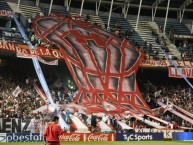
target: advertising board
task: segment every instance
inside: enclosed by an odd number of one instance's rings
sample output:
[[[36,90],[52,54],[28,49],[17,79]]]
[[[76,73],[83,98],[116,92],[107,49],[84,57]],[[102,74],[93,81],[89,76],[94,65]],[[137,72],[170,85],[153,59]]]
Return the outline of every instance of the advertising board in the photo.
[[[60,136],[60,141],[63,142],[75,142],[84,141],[84,134],[82,133],[65,133]]]
[[[172,140],[181,140],[185,141],[189,140],[193,140],[193,132],[173,132],[172,135]]]
[[[135,129],[135,132],[138,133],[157,133],[161,132],[162,134],[162,131],[164,135],[164,139],[172,139],[172,133],[175,132],[184,132],[184,130],[180,130],[170,129],[162,129],[158,130],[160,129],[150,128],[142,128],[140,129]]]
[[[88,133],[84,134],[86,135],[86,140],[84,141],[90,141],[88,142],[93,141],[115,141],[115,134],[113,133]]]
[[[164,133],[117,133],[116,136],[116,141],[140,141],[155,140],[162,140],[164,139],[163,134]]]
[[[43,141],[43,137],[42,134],[38,133],[0,133],[0,142],[38,142]]]

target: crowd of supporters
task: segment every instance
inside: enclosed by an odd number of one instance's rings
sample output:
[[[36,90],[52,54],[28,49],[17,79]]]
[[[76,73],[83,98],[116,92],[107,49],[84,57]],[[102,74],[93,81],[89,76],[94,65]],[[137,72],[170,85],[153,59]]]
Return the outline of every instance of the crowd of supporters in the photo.
[[[181,54],[181,59],[184,60],[191,60],[192,62],[193,50],[193,44],[191,39],[187,40],[189,39],[179,39],[181,40],[177,40],[176,44],[177,42],[177,47],[179,51]]]
[[[164,76],[164,71],[160,71],[163,72],[158,74],[162,75],[163,80],[160,80],[159,75],[151,79],[150,78],[144,79],[145,80],[140,79],[138,84],[139,84],[142,95],[146,101],[147,103],[152,109],[160,107],[157,103],[157,102],[161,102],[167,105],[173,104],[178,106],[188,111],[189,112],[193,113],[192,104],[193,106],[193,94],[192,90],[183,80],[179,79],[175,79],[167,78],[167,76]],[[164,108],[162,111],[163,111],[160,115],[161,118],[170,122],[174,121],[180,126],[184,126],[191,127],[191,124],[173,114],[168,111],[164,112]]]
[[[14,118],[27,119],[35,117],[33,116],[35,115],[31,112],[36,109],[42,105],[42,101],[38,95],[35,91],[32,86],[28,85],[26,85],[25,80],[22,76],[18,76],[15,74],[13,74],[4,70],[2,71],[1,69],[0,78],[1,83],[0,86],[0,118]],[[18,95],[14,95],[13,93],[14,91],[19,85],[20,90],[17,91],[21,91]]]
[[[40,86],[37,80],[37,77],[34,71],[30,66],[28,61],[24,63],[25,62],[21,60],[18,62],[24,65],[22,67],[16,63],[12,59],[10,60],[6,59],[7,63],[4,65],[8,65],[6,66],[1,66],[0,69],[0,118],[11,118],[28,119],[32,119],[32,118],[44,120],[47,116],[47,111],[40,112],[34,113],[32,112],[42,106],[46,105],[46,100],[41,96],[37,92],[34,87],[34,83]],[[69,103],[73,100],[73,96],[76,94],[65,87],[63,86],[66,86],[57,80],[56,80],[54,84],[52,80],[49,86],[50,86],[51,90],[51,94],[55,103],[60,104],[64,104]],[[21,69],[21,72],[16,70]],[[58,84],[61,83],[61,84],[60,88]],[[57,83],[57,86],[54,85]],[[10,63],[10,67],[9,69],[9,65]],[[11,61],[11,63],[8,62]],[[27,75],[30,74],[32,75]]]

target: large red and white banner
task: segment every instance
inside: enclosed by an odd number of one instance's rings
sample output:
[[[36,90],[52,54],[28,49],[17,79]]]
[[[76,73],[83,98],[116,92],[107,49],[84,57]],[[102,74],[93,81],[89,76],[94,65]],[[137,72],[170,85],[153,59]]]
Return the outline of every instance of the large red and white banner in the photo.
[[[64,17],[60,18],[56,17],[47,16],[39,18],[33,20],[34,32],[40,38],[57,45],[63,55],[63,58],[78,88],[78,92],[73,101],[86,108],[86,113],[111,112],[116,112],[121,113],[127,110],[142,114],[151,114],[152,111],[140,94],[135,77],[139,65],[144,56],[144,54],[126,40],[122,40],[102,30],[98,27],[96,27],[89,23],[72,19],[69,17]],[[104,101],[110,104],[114,110],[110,110],[102,106]],[[52,26],[52,21],[57,22]],[[51,25],[47,26],[49,22]]]
[[[93,141],[114,141],[116,140],[116,136],[115,133],[64,133],[64,134],[60,136],[60,141],[63,142],[73,142],[86,141],[90,141],[88,142]]]
[[[169,77],[178,78],[182,78],[182,77],[179,71],[174,67],[168,67]],[[185,77],[189,78],[193,78],[193,68],[178,68],[182,73],[183,75],[184,73]]]

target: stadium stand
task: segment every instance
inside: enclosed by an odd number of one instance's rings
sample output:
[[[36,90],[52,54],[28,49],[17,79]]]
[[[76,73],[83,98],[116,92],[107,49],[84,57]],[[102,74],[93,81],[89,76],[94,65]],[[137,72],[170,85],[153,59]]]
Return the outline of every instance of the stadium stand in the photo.
[[[119,132],[135,128],[150,127],[161,129],[168,128],[176,129],[182,127],[192,127],[193,122],[192,115],[192,90],[184,84],[176,84],[173,82],[169,82],[170,80],[163,81],[159,76],[154,80],[149,78],[148,81],[140,76],[140,90],[146,102],[152,110],[161,107],[158,118],[154,116],[139,116],[132,113],[130,117],[120,116],[114,116],[110,114],[102,114],[102,115],[95,113],[92,115],[85,115],[85,112],[76,112],[76,107],[70,107],[70,121],[68,123],[71,127],[71,131],[82,132],[112,132],[114,131]],[[150,22],[145,20],[139,20],[138,30],[135,30],[136,20],[130,19],[125,19],[121,17],[112,16],[111,19],[109,29],[107,26],[108,20],[108,16],[103,15],[97,16],[90,14],[83,13],[79,19],[79,20],[88,22],[98,26],[106,31],[110,31],[122,39],[127,39],[130,41],[141,50],[151,56],[151,59],[165,59],[164,53],[160,52],[158,46],[161,46],[162,44],[155,45],[153,40],[149,38],[150,34],[155,39],[166,39],[165,43],[169,50],[165,51],[174,58],[179,59],[179,52],[181,55],[181,59],[186,60],[192,60],[193,55],[192,42],[186,42],[186,40],[180,40],[182,36],[192,36],[191,32],[184,23],[167,22],[166,29],[166,34],[164,37],[162,31],[164,23],[163,21],[156,21],[157,25],[161,30],[155,29],[151,26]],[[51,116],[54,109],[48,109],[45,101],[35,90],[32,85],[26,85],[27,76],[23,76],[23,72],[19,74],[11,73],[3,68],[2,67],[0,75],[1,82],[0,89],[0,106],[1,110],[0,115],[1,118],[14,118],[29,119],[34,118],[44,120],[47,116],[48,112]],[[48,42],[37,37],[34,33],[33,27],[28,20],[32,20],[38,16],[48,15],[49,8],[48,5],[44,6],[40,3],[40,7],[26,5],[26,3],[20,4],[19,13],[25,18],[26,26],[24,22],[26,32],[34,45],[38,46],[42,43],[45,47],[50,44]],[[65,107],[73,101],[76,94],[71,96],[76,91],[72,91],[64,85],[62,83],[62,87],[56,88],[50,88],[55,102],[61,105],[64,120],[66,120],[68,116],[66,114],[67,111]],[[7,41],[13,43],[14,45],[19,44],[25,44],[21,35],[17,29],[13,22],[13,27],[0,27],[1,41]],[[78,15],[78,13],[71,11],[72,12],[67,11],[60,7],[57,9],[52,9],[52,13],[61,15],[65,15],[74,17]],[[16,11],[16,3],[0,1],[0,9],[5,10]],[[13,92],[19,85],[21,92],[13,98]],[[169,46],[176,43],[178,49]],[[32,40],[34,36],[36,41]],[[191,114],[187,114],[186,110]],[[131,120],[134,116],[135,120]],[[33,112],[30,110],[37,110]]]

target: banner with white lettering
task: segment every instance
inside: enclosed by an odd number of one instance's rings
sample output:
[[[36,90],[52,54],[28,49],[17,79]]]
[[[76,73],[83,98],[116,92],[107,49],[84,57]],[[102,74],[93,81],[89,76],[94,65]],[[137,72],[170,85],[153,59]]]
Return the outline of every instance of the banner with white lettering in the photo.
[[[143,60],[140,65],[140,66],[145,67],[169,67],[173,66],[172,62],[169,60],[157,60],[159,61],[153,60]],[[189,61],[186,61],[174,60],[174,63],[179,67],[193,67],[193,62]]]
[[[154,128],[142,128],[140,129],[135,129],[135,133],[156,133],[163,132],[164,138],[165,139],[172,139],[172,133],[175,132],[184,132],[184,130],[180,130],[168,129],[161,129],[161,130]]]
[[[63,58],[63,57],[59,50],[57,49],[47,49],[43,47],[36,47],[36,49],[34,50],[30,50],[28,46],[26,45],[16,45],[12,43],[6,42],[8,41],[2,41],[4,42],[0,42],[0,51],[4,51],[11,52],[20,53],[20,52],[27,57],[28,55],[41,56],[39,57],[54,58],[59,59]]]
[[[182,75],[181,77],[180,73],[176,68],[172,67],[168,67],[169,76],[168,74],[169,77],[178,78],[182,78]],[[193,78],[193,68],[178,68],[182,73],[183,75],[184,73],[185,77],[189,78]]]
[[[0,143],[4,144],[1,142],[42,142],[43,140],[43,134],[39,133],[0,133]]]
[[[6,10],[0,10],[0,16],[5,16],[10,17],[10,15],[14,13],[14,12]]]
[[[158,140],[162,140],[164,139],[163,132],[161,133],[117,133],[116,136],[116,141],[143,141]]]
[[[23,53],[18,51],[17,53],[17,57],[22,58],[27,58],[31,59],[32,58],[36,58],[42,63],[49,65],[58,65],[58,60],[48,61],[47,61],[36,55],[32,54]]]
[[[26,119],[24,120],[16,118],[6,119],[8,118],[0,118],[0,133],[41,133],[45,130],[45,126],[48,124],[44,122],[45,121],[34,119]]]

